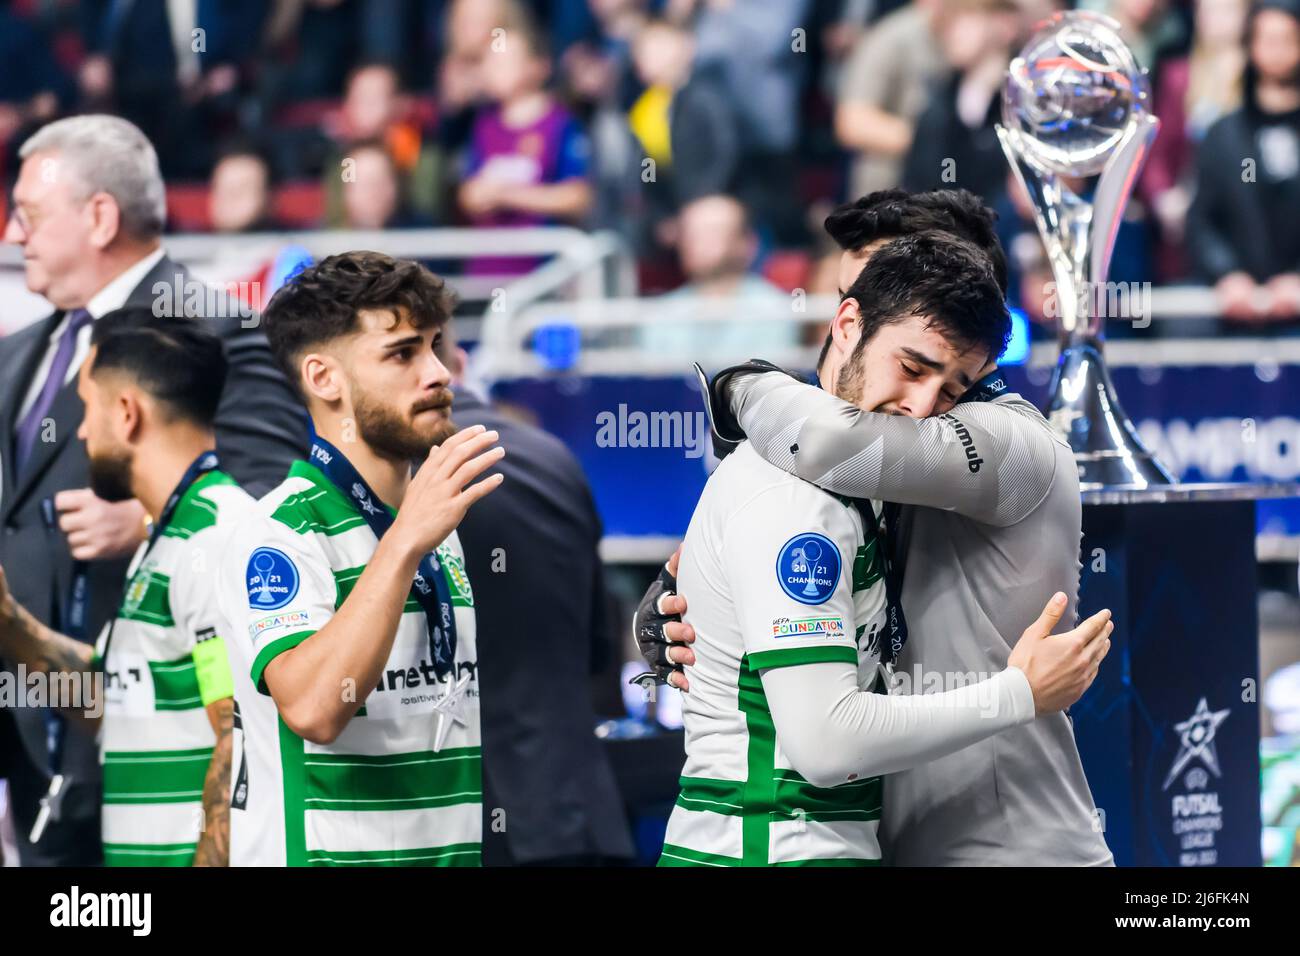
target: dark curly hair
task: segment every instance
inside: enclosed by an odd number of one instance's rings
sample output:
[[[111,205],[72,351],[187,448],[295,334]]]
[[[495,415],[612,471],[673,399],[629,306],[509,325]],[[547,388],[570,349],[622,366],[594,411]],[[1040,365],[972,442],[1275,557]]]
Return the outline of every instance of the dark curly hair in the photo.
[[[996,234],[996,214],[979,197],[967,190],[935,190],[912,193],[899,189],[888,189],[871,193],[851,203],[838,207],[825,219],[825,230],[845,251],[857,251],[877,240],[895,238],[929,230],[950,233],[972,243],[989,258],[997,284],[1005,296],[1007,285],[1007,261]]]
[[[986,351],[991,361],[1003,353],[1011,332],[1010,317],[987,257],[973,244],[944,231],[930,230],[898,237],[873,253],[845,297],[855,299],[859,306],[861,335],[857,348],[860,352],[880,328],[914,315],[930,316],[930,325],[962,350],[976,348]]]
[[[413,328],[422,329],[446,323],[452,315],[455,300],[445,281],[417,262],[393,258],[380,252],[356,251],[330,256],[298,273],[276,292],[265,309],[262,320],[273,356],[290,381],[300,388],[298,362],[307,350],[357,331],[359,311],[378,309],[404,312]]]

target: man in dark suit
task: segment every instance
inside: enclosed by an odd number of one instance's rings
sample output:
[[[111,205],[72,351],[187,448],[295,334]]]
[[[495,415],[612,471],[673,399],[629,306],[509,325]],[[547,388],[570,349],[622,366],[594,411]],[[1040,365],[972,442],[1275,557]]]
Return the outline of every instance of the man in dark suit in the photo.
[[[256,496],[281,481],[290,461],[305,454],[307,438],[301,406],[274,365],[255,316],[224,297],[210,293],[164,253],[159,240],[165,216],[164,189],[153,148],[136,126],[116,117],[92,115],[57,121],[37,132],[19,149],[22,162],[4,239],[23,248],[28,288],[50,300],[56,311],[44,320],[0,341],[0,563],[6,568],[14,597],[45,623],[92,641],[119,601],[127,560],[145,536],[144,511],[138,502],[107,503],[88,490],[88,461],[76,434],[84,409],[76,393],[76,371],[89,349],[91,326],[97,317],[128,304],[150,307],[158,314],[206,319],[225,342],[230,368],[217,420],[217,441],[224,468]],[[0,765],[8,764],[13,817],[23,865],[93,864],[99,861],[99,775],[94,741],[80,734],[64,734],[60,758],[48,735],[58,727],[46,709],[18,708],[0,720],[13,719],[22,745],[0,756]],[[35,845],[28,839],[55,762],[68,778],[59,815]],[[85,580],[84,618],[70,600],[75,580]]]
[[[78,6],[82,37],[88,54],[79,71],[83,103],[99,109],[111,103],[113,111],[138,125],[155,146],[167,177],[200,178],[208,173],[212,158],[213,130],[232,126],[242,73],[259,48],[257,40],[270,5],[263,0],[196,0],[189,4],[155,0],[84,0]]]
[[[594,733],[596,721],[589,692],[590,666],[608,639],[602,564],[597,550],[602,528],[580,463],[556,437],[499,413],[463,386],[464,353],[456,348],[449,324],[437,352],[454,377],[453,419],[459,428],[480,423],[498,432],[506,455],[496,466],[507,478],[496,491],[477,502],[458,527],[477,614],[484,794],[483,865],[591,865],[631,861],[633,849],[619,791],[609,761]]]

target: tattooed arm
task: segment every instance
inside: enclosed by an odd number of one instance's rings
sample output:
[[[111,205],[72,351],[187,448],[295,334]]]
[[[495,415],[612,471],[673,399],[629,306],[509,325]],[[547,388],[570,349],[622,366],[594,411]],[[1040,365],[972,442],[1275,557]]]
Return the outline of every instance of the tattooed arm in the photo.
[[[204,829],[196,849],[194,866],[210,866],[223,867],[229,865],[229,825],[232,749],[232,734],[234,707],[233,699],[229,697],[212,702],[205,708],[216,737],[216,742],[204,782],[202,802]]]
[[[94,700],[97,689],[96,681],[91,680],[93,652],[91,645],[55,631],[42,623],[14,599],[8,588],[4,571],[0,567],[0,656],[14,664],[21,664],[30,672],[50,675],[71,674],[85,675],[81,685],[85,690],[81,708],[60,704],[59,710],[67,716],[79,718],[91,732],[97,730],[103,702]]]

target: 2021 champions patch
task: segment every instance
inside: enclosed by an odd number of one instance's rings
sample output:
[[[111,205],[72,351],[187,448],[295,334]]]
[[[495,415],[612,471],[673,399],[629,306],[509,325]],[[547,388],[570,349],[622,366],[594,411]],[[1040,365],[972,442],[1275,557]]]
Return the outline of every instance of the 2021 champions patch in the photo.
[[[284,553],[274,548],[260,546],[250,556],[246,570],[246,579],[250,608],[258,610],[275,610],[286,606],[298,593],[300,581],[299,573],[293,561]]]
[[[794,600],[807,605],[817,605],[826,602],[834,592],[838,583],[842,566],[841,557],[835,543],[823,535],[810,532],[797,535],[786,542],[780,550],[776,564],[777,578],[784,592]]]

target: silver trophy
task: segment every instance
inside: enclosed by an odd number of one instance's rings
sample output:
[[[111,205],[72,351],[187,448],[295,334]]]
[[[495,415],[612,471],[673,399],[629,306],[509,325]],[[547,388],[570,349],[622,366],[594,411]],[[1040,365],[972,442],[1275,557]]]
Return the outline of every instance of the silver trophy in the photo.
[[[1036,224],[1045,246],[1055,282],[1061,353],[1052,382],[1047,417],[1068,436],[1079,466],[1081,488],[1120,487],[1141,488],[1174,480],[1143,444],[1121,408],[1102,358],[1103,326],[1108,304],[1117,301],[1105,282],[1122,213],[1160,124],[1148,109],[1150,96],[1146,77],[1111,19],[1091,12],[1073,11],[1055,14],[1041,23],[1009,68],[1003,95],[1003,123],[996,130],[1011,167],[1033,202]],[[1097,177],[1090,201],[1082,199],[1067,180],[1087,179]]]

